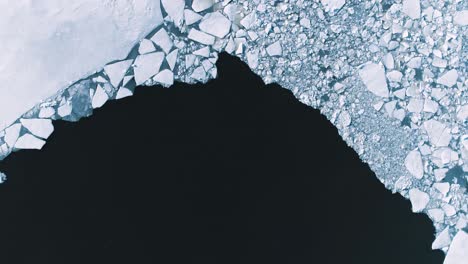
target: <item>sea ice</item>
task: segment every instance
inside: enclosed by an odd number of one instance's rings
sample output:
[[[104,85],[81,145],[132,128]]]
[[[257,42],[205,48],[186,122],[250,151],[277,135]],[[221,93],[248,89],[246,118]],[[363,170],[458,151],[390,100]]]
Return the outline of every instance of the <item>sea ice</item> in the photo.
[[[430,199],[428,194],[416,188],[414,188],[409,191],[409,196],[412,206],[412,211],[415,212],[419,212],[423,211],[426,207]]]
[[[44,146],[45,142],[45,141],[33,136],[34,135],[29,134],[25,134],[19,138],[16,142],[15,146],[14,147],[18,149],[35,149],[39,150],[40,149]]]
[[[135,63],[134,71],[135,75],[135,79],[136,85],[140,85],[147,81],[150,78],[158,73],[164,59],[164,53],[162,52],[149,53],[151,54],[140,55],[136,58]]]
[[[388,97],[389,93],[385,76],[385,72],[383,67],[381,65],[373,63],[368,63],[359,70],[359,74],[367,89],[376,95],[382,97]]]
[[[444,264],[460,264],[465,263],[468,258],[468,234],[462,230],[460,230],[454,237],[449,249],[447,253],[447,255],[444,261]]]
[[[120,61],[112,64],[106,65],[104,68],[105,73],[107,74],[110,80],[110,82],[114,87],[118,88],[119,84],[120,84],[133,61],[134,60],[130,59],[128,60]]]
[[[422,159],[419,151],[418,150],[414,150],[410,152],[409,153],[405,160],[405,165],[408,170],[414,177],[418,179],[422,179],[424,174],[423,165]]]
[[[20,119],[21,124],[27,129],[34,135],[44,139],[46,139],[51,135],[54,130],[54,128],[50,119],[38,119],[34,118],[36,119]]]
[[[200,30],[207,33],[217,37],[222,38],[226,36],[229,32],[230,31],[231,23],[228,18],[227,18],[219,12],[212,12],[214,13],[209,13],[205,15],[199,25]]]

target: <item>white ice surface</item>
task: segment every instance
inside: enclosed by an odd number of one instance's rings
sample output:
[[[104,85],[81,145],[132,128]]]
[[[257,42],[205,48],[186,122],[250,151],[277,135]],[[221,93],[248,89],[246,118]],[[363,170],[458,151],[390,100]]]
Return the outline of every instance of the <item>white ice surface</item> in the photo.
[[[40,101],[46,99],[71,83],[80,79],[102,68],[107,62],[118,59],[124,59],[133,46],[153,29],[162,22],[162,17],[159,0],[140,0],[136,1],[118,0],[50,0],[46,1],[28,0],[16,0],[14,1],[0,1],[0,9],[3,13],[0,17],[0,37],[1,41],[0,58],[0,130],[5,128]]]

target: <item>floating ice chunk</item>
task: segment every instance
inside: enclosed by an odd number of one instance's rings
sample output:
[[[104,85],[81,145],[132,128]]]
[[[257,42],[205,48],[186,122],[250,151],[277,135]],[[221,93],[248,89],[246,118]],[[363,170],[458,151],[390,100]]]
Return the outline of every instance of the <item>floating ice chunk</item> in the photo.
[[[420,17],[421,10],[420,9],[420,0],[403,0],[402,12],[409,16],[412,19],[419,19]]]
[[[192,5],[192,9],[196,12],[200,12],[205,10],[213,6],[215,2],[215,0],[193,0]]]
[[[456,210],[453,205],[447,204],[442,204],[442,209],[443,209],[446,216],[450,217],[456,214]]]
[[[247,55],[247,60],[248,64],[251,69],[255,69],[258,67],[259,59],[259,51],[258,49],[255,49],[248,51],[246,57]]]
[[[158,32],[157,31],[151,39],[155,44],[156,44],[167,54],[168,54],[173,46],[173,44],[172,40],[167,32],[164,28],[161,28]]]
[[[126,73],[130,67],[133,61],[132,59],[128,59],[130,60],[126,60],[107,65],[104,68],[105,73],[106,73],[110,80],[110,82],[113,86],[117,88],[120,83],[123,79]]]
[[[465,26],[468,25],[468,10],[463,10],[455,13],[454,18],[454,23],[461,26]]]
[[[105,91],[101,86],[102,85],[97,85],[97,87],[92,100],[92,106],[94,109],[102,107],[107,101],[109,99],[108,95]]]
[[[391,53],[388,53],[383,57],[383,61],[382,61],[385,66],[388,70],[390,70],[394,69],[395,65],[394,67],[394,59],[392,54]]]
[[[458,78],[458,74],[457,70],[453,69],[445,73],[440,77],[437,79],[437,83],[441,84],[448,87],[451,87],[456,84]]]
[[[450,189],[450,184],[448,182],[444,182],[442,183],[435,183],[433,184],[434,188],[438,190],[439,192],[445,196],[446,196]]]
[[[443,169],[436,169],[434,170],[434,174],[436,181],[440,181],[444,179],[446,175],[446,172],[449,170],[445,168],[441,168]]]
[[[142,84],[159,72],[159,70],[164,59],[164,52],[155,52],[157,53],[152,53],[138,56],[135,61],[134,66],[135,80],[137,86]]]
[[[200,66],[195,69],[190,77],[198,81],[204,81],[204,80],[206,77],[206,73],[203,67],[204,66]]]
[[[189,54],[185,56],[185,67],[188,68],[192,67],[196,59],[196,56],[192,54]]]
[[[70,115],[72,111],[72,105],[68,102],[66,102],[66,103],[62,105],[58,108],[57,112],[60,117],[64,117]]]
[[[145,54],[150,53],[156,51],[156,49],[152,41],[147,39],[144,39],[140,41],[138,52],[141,56],[141,54]]]
[[[207,33],[217,37],[222,38],[226,36],[229,32],[231,27],[231,21],[219,12],[217,11],[218,12],[209,13],[205,15],[199,25],[200,30]]]
[[[409,191],[409,195],[410,201],[412,205],[412,211],[415,212],[419,212],[423,211],[426,207],[430,199],[429,195],[426,193],[416,188],[414,188]]]
[[[188,38],[203,44],[208,45],[213,45],[215,41],[215,37],[203,32],[192,28],[189,32],[188,37]]]
[[[197,22],[202,19],[202,16],[195,12],[189,9],[185,9],[184,12],[185,21],[186,25],[191,25]]]
[[[393,82],[399,82],[397,83],[401,82],[401,80],[403,76],[403,74],[399,71],[394,70],[389,72],[388,71],[387,75],[386,75],[389,80]]]
[[[208,58],[210,54],[210,48],[207,46],[204,47],[193,52],[194,55],[200,56]]]
[[[7,178],[5,174],[1,172],[0,173],[0,184],[4,183],[5,182]]]
[[[183,22],[184,14],[185,0],[161,0],[162,5],[164,9],[169,16],[171,18],[175,25],[180,26],[181,26]]]
[[[423,110],[424,102],[422,99],[411,98],[407,106],[407,110],[410,112],[416,113],[420,113]]]
[[[0,146],[0,156],[3,157],[7,156],[10,152],[10,150],[6,143]]]
[[[54,128],[50,119],[20,119],[21,124],[32,133],[32,134],[41,138],[46,139],[51,135],[54,130]]]
[[[443,222],[444,218],[444,211],[442,209],[436,208],[434,209],[430,209],[428,210],[428,214],[432,220],[433,219],[436,223],[439,223]]]
[[[280,41],[277,41],[267,47],[266,50],[270,57],[271,56],[281,56],[282,54],[282,47]]]
[[[310,19],[306,18],[302,18],[300,21],[300,25],[308,29],[312,28],[311,27],[311,24]]]
[[[436,238],[432,244],[432,248],[433,250],[437,249],[441,249],[445,247],[449,246],[451,241],[449,231],[449,227],[446,227]]]
[[[321,2],[324,7],[326,12],[333,12],[342,8],[346,1],[344,0],[321,0]]]
[[[250,29],[254,24],[256,20],[256,14],[255,12],[251,12],[251,13],[245,16],[240,22],[241,25],[246,29]]]
[[[368,90],[378,96],[383,97],[388,97],[389,93],[385,76],[385,72],[382,66],[378,64],[373,63],[369,63],[363,66],[359,71],[359,74],[364,83]]]
[[[25,134],[19,138],[16,142],[15,146],[14,147],[18,149],[35,149],[39,150],[40,149],[44,146],[45,142],[45,141],[33,136],[34,135],[29,134]]]
[[[174,82],[174,77],[173,72],[167,69],[163,70],[154,77],[154,81],[155,81],[165,86],[169,86],[173,84]]]
[[[460,230],[455,236],[453,239],[444,261],[444,264],[460,264],[465,263],[468,258],[468,234],[462,230]]]
[[[52,117],[55,113],[55,109],[51,107],[42,107],[40,111],[38,116],[41,118],[48,118]]]
[[[174,50],[166,56],[166,60],[171,70],[174,70],[177,60],[178,54],[178,49],[176,49]]]
[[[459,110],[457,112],[457,119],[463,122],[464,121],[468,119],[468,104],[461,106]]]
[[[438,103],[430,99],[425,99],[423,109],[424,112],[436,113],[439,107]]]
[[[6,129],[5,132],[4,140],[6,144],[10,147],[13,147],[15,144],[19,136],[21,128],[22,128],[21,124],[14,124]]]
[[[408,67],[413,68],[420,68],[422,64],[422,58],[420,57],[415,57],[411,59],[410,59],[407,64]]]
[[[434,146],[441,147],[448,146],[452,137],[450,133],[450,129],[448,128],[442,123],[433,119],[427,121],[425,121],[423,125],[429,137],[430,141]]]
[[[134,95],[132,94],[134,93],[130,90],[124,87],[121,87],[118,91],[116,97],[116,99],[120,99]]]
[[[447,65],[447,61],[443,59],[436,57],[435,56],[432,62],[432,65],[439,68],[445,68]]]
[[[420,152],[417,150],[411,150],[405,159],[405,165],[407,169],[414,177],[418,179],[422,179],[424,174],[423,164]]]

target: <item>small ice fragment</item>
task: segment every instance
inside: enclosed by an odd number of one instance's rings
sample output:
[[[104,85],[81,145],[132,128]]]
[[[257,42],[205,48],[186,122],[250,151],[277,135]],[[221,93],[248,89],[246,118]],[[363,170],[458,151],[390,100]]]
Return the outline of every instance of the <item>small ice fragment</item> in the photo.
[[[351,123],[351,118],[350,114],[346,111],[342,111],[339,116],[338,119],[339,124],[343,127],[348,127]]]
[[[277,41],[267,47],[266,50],[270,57],[271,56],[281,56],[282,54],[282,47],[280,41]]]
[[[155,44],[156,44],[167,54],[168,54],[173,46],[173,44],[172,40],[167,32],[164,28],[161,28],[158,32],[157,31],[151,39]]]
[[[29,134],[25,134],[19,138],[16,142],[15,146],[14,147],[18,149],[35,149],[39,150],[40,149],[44,146],[45,142],[45,141],[33,136],[34,135]]]
[[[449,246],[451,241],[449,231],[449,227],[446,227],[436,238],[432,244],[432,248],[433,250],[437,249],[441,249],[445,247]]]
[[[195,51],[193,51],[193,54],[199,56],[205,57],[208,58],[210,54],[210,48],[207,46],[204,47]]]
[[[368,63],[363,67],[359,70],[359,74],[364,83],[368,90],[378,96],[383,97],[388,97],[389,93],[385,76],[385,72],[382,66],[378,64],[372,63]]]
[[[465,26],[468,25],[468,10],[463,10],[455,13],[454,18],[454,23],[461,26]]]
[[[321,0],[321,2],[324,7],[326,12],[333,12],[342,8],[346,1],[344,0]]]
[[[388,53],[383,57],[383,61],[382,61],[386,68],[390,70],[393,69],[394,69],[394,59],[392,54],[391,53]]]
[[[1,172],[0,173],[0,184],[4,183],[5,182],[7,178],[5,174]]]
[[[178,49],[176,49],[174,50],[166,56],[166,60],[171,70],[174,70],[177,60],[178,54]]]
[[[132,91],[124,87],[121,87],[118,91],[116,97],[116,99],[120,99],[131,96],[133,95]]]
[[[186,25],[191,25],[197,22],[202,19],[202,16],[195,12],[189,9],[185,9],[184,12],[185,21]]]
[[[180,26],[181,26],[183,21],[184,15],[185,0],[161,0],[162,5],[164,9],[169,16],[171,18],[175,25]]]
[[[422,179],[424,174],[423,165],[423,164],[420,152],[417,150],[411,150],[405,159],[405,165],[407,169],[414,177],[418,179]]]
[[[440,147],[448,146],[452,137],[450,133],[450,129],[448,128],[442,123],[433,119],[426,121],[423,124],[423,125],[429,137],[430,142],[435,146]]]
[[[208,45],[213,45],[215,41],[215,37],[213,37],[213,36],[198,30],[192,28],[189,32],[188,37],[188,38],[203,44]]]
[[[116,89],[124,77],[126,72],[127,72],[131,65],[133,61],[134,60],[130,59],[128,60],[122,61],[107,65],[104,68],[105,73],[109,76],[110,82]]]
[[[200,30],[207,33],[217,37],[222,38],[226,36],[229,32],[231,27],[231,23],[228,18],[227,18],[219,12],[217,11],[218,12],[209,13],[205,15],[199,25]]]
[[[403,3],[402,12],[409,16],[412,19],[419,19],[421,10],[420,9],[420,0],[403,0]]]
[[[102,89],[101,85],[97,85],[97,87],[92,100],[92,106],[94,109],[102,107],[107,101],[109,98],[107,94],[103,88]]]
[[[214,0],[193,0],[192,5],[192,9],[196,12],[200,12],[205,10],[213,6],[215,2]]]
[[[386,75],[389,80],[393,82],[399,82],[397,83],[401,82],[401,80],[403,76],[403,75],[400,71],[394,70],[389,72],[388,71],[387,75]]]
[[[154,81],[155,81],[165,86],[171,86],[174,82],[174,77],[173,72],[167,69],[166,69],[164,70],[163,70],[154,77]]]
[[[434,170],[434,174],[436,181],[440,181],[444,179],[446,175],[446,172],[449,170],[445,168],[441,168],[443,169],[436,169]]]
[[[309,29],[311,28],[311,24],[310,19],[306,18],[302,18],[300,21],[300,24],[301,26],[306,28]]]
[[[415,212],[419,212],[423,211],[426,207],[430,199],[429,195],[426,193],[416,188],[414,188],[409,191],[409,196],[412,206],[412,211]]]
[[[40,111],[38,116],[41,118],[48,118],[52,117],[55,113],[55,109],[51,107],[42,107]]]
[[[145,54],[150,53],[156,51],[156,49],[152,41],[147,39],[144,39],[140,41],[138,52],[141,56],[141,54]]]
[[[164,52],[155,52],[157,53],[152,53],[138,56],[135,61],[134,67],[135,79],[136,85],[141,85],[153,76],[158,73],[161,65],[164,59]]]
[[[447,253],[446,257],[444,261],[444,264],[458,264],[465,263],[468,258],[468,235],[465,231],[461,230],[455,235],[455,236],[452,241],[449,249]]]
[[[185,56],[185,66],[187,69],[191,67],[194,63],[196,59],[196,56],[192,54],[189,54]]]
[[[457,111],[457,115],[456,115],[458,120],[462,121],[462,122],[468,119],[468,104],[464,104],[466,105],[461,106],[459,110]]]
[[[54,128],[50,119],[20,119],[21,124],[32,133],[32,134],[41,138],[46,139],[51,135],[54,130]]]
[[[248,64],[251,69],[255,69],[258,67],[259,57],[259,51],[258,49],[254,49],[247,52],[247,60]]]
[[[22,128],[21,124],[15,124],[5,129],[5,133],[4,140],[6,142],[9,147],[13,147],[15,144],[19,136],[21,128]]]
[[[458,78],[458,74],[457,70],[453,69],[445,73],[440,77],[437,79],[437,83],[441,84],[448,87],[451,87],[456,84]]]

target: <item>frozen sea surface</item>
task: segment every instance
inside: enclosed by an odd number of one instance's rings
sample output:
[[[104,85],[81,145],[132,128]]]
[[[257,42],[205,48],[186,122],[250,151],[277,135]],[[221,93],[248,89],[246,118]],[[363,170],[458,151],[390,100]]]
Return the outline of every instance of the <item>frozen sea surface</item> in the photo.
[[[446,263],[464,263],[463,250],[468,251],[466,240],[468,201],[468,94],[466,37],[468,33],[466,17],[468,1],[444,2],[433,0],[373,1],[342,0],[296,1],[289,3],[258,0],[246,1],[193,0],[157,1],[74,1],[65,5],[58,1],[47,1],[47,8],[31,1],[20,1],[0,7],[8,14],[0,19],[6,48],[1,51],[0,78],[0,127],[6,128],[0,135],[0,156],[4,157],[13,151],[30,148],[41,149],[50,133],[49,119],[62,119],[74,121],[91,114],[94,108],[103,107],[107,101],[132,95],[135,86],[159,84],[169,88],[175,81],[191,83],[206,81],[217,76],[215,63],[221,51],[238,56],[268,83],[275,82],[292,91],[301,102],[318,109],[337,127],[342,137],[372,169],[387,188],[404,196],[412,202],[413,211],[427,214],[433,222],[437,233],[432,247],[447,252]]]

